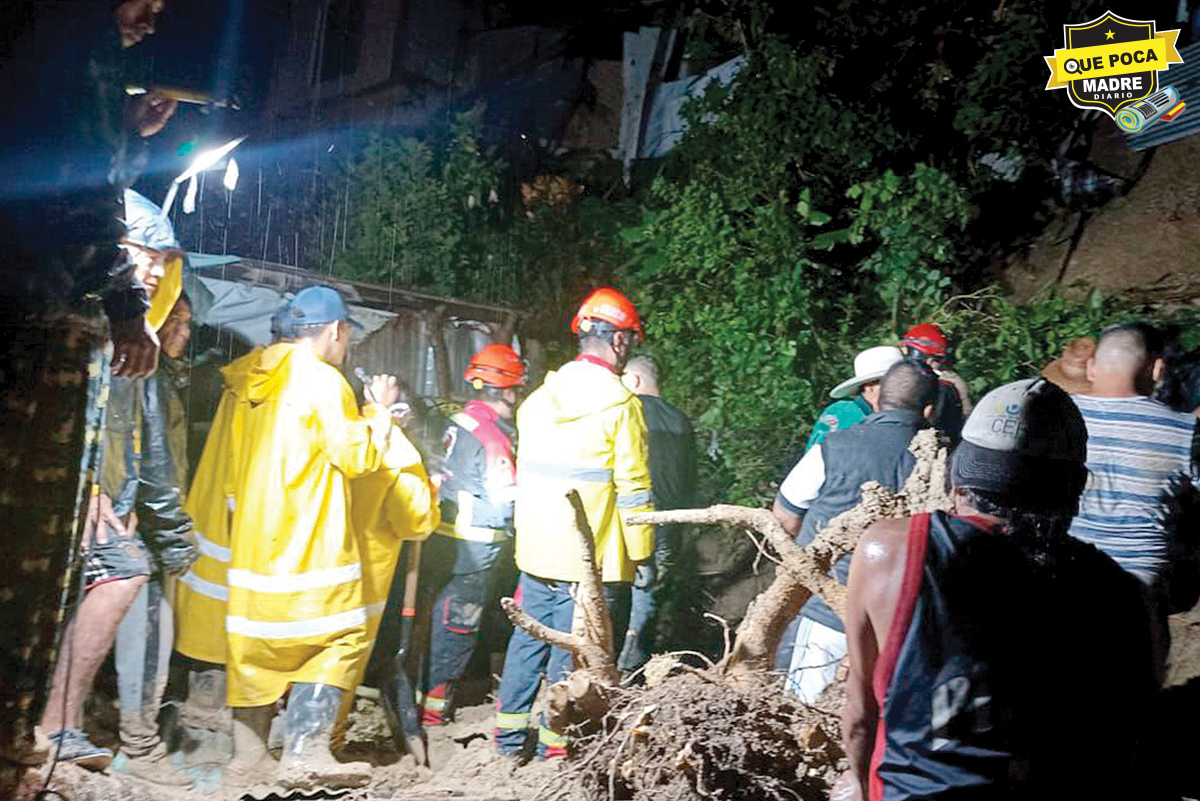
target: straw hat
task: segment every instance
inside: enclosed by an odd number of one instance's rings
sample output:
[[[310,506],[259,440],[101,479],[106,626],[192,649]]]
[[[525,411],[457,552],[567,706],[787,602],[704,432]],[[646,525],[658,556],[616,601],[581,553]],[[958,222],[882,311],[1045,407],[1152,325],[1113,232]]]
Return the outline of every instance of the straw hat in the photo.
[[[1070,394],[1088,394],[1091,390],[1091,383],[1086,376],[1086,362],[1094,355],[1096,348],[1096,341],[1088,336],[1073,340],[1064,347],[1061,357],[1052,361],[1042,370],[1041,375]]]

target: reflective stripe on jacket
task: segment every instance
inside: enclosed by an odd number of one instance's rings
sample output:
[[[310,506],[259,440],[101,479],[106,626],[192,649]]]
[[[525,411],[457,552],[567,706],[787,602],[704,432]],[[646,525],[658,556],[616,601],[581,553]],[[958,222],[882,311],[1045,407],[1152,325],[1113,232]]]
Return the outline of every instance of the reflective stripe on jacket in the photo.
[[[187,510],[195,524],[194,534],[199,552],[197,560],[180,579],[175,589],[176,650],[188,657],[217,664],[226,663],[225,615],[228,600],[227,571],[230,560],[230,534],[231,516],[236,508],[236,488],[240,482],[238,471],[243,463],[239,447],[245,443],[243,432],[244,415],[248,405],[247,391],[250,371],[259,361],[264,349],[258,348],[221,369],[225,389],[210,427],[187,500]]]
[[[615,373],[595,363],[577,360],[549,373],[541,387],[531,393],[518,410],[517,423],[521,453],[518,464],[515,515],[517,566],[524,572],[545,579],[575,582],[582,577],[582,557],[574,529],[576,514],[564,495],[572,488],[579,492],[595,537],[596,555],[604,581],[633,581],[634,563],[648,558],[653,553],[654,527],[626,525],[620,515],[653,510],[646,426],[641,402],[623,385]]]
[[[355,683],[359,657],[368,643],[368,617],[372,612],[364,595],[364,557],[350,519],[350,480],[379,470],[393,426],[389,414],[382,408],[360,417],[353,392],[339,371],[322,361],[302,343],[279,343],[268,348],[251,372],[244,423],[244,464],[232,529],[227,628],[229,704],[237,708],[274,703],[292,682],[328,684],[349,691]]]

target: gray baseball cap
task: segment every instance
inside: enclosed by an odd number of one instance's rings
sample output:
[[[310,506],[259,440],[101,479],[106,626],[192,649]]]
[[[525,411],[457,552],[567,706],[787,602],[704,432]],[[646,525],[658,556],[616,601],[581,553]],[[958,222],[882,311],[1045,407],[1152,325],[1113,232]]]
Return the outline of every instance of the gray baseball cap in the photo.
[[[1011,501],[1015,505],[1039,507],[1053,504],[1055,497],[1072,504],[1075,499],[1063,495],[1075,490],[1087,455],[1087,430],[1081,414],[1066,392],[1040,376],[1010,383],[988,392],[974,408],[962,430],[962,439],[952,457],[951,480],[954,487],[980,490]]]

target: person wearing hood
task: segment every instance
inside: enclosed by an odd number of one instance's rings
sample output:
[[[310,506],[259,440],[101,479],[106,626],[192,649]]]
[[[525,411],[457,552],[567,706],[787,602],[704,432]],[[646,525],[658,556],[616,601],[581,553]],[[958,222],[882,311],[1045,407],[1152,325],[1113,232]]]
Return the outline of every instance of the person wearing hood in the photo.
[[[595,558],[611,605],[629,590],[637,564],[653,556],[655,527],[625,524],[622,515],[653,511],[647,429],[640,400],[621,382],[619,374],[641,336],[641,321],[632,303],[614,288],[599,288],[586,299],[571,322],[571,331],[579,336],[579,357],[546,376],[545,382],[526,399],[516,414],[521,455],[518,462],[515,510],[515,560],[520,573],[517,601],[526,613],[551,628],[569,632],[574,612],[573,590],[584,569],[573,508],[565,496],[570,489],[579,492],[594,539]],[[544,671],[548,684],[562,679],[570,669],[570,655],[517,629],[509,640],[497,701],[496,740],[499,753],[517,756],[524,748],[531,711]],[[566,756],[566,738],[543,723],[539,726],[538,751],[542,757]],[[619,636],[626,630],[622,620],[614,619],[613,631]]]
[[[186,480],[186,424],[182,404],[167,374],[145,377],[113,376],[107,401],[97,502],[103,513],[85,547],[85,595],[69,632],[69,656],[60,663],[42,724],[59,746],[59,758],[101,770],[113,759],[110,750],[92,745],[78,724],[78,711],[91,687],[97,668],[115,642],[121,714],[122,759],[119,770],[158,784],[185,786],[192,782],[170,765],[158,733],[157,718],[165,683],[172,636],[172,618],[165,585],[168,578],[185,570],[197,556],[191,537],[192,522],[182,507]],[[183,283],[183,257],[170,222],[157,206],[132,190],[125,190],[126,234],[122,242],[135,266],[136,278],[149,290],[151,302],[146,321],[158,331],[169,332],[178,356],[182,356],[190,329],[190,305],[180,302]]]
[[[258,366],[265,348],[259,346],[220,369],[224,388],[204,443],[187,498],[187,512],[194,521],[194,535],[200,554],[175,586],[176,652],[183,657],[188,673],[186,695],[180,719],[191,737],[202,743],[212,739],[227,704],[225,665],[227,649],[225,623],[229,593],[227,579],[230,556],[230,535],[244,463],[244,420],[249,404],[249,386],[253,370]],[[282,325],[288,309],[285,301],[272,317],[272,344],[289,338]]]
[[[346,786],[367,781],[367,766],[337,763],[329,749],[344,694],[353,691],[368,642],[370,612],[364,590],[365,556],[351,519],[351,480],[380,471],[395,433],[389,409],[400,395],[394,376],[375,376],[366,384],[367,403],[360,412],[353,392],[340,371],[349,344],[351,323],[344,299],[331,287],[315,286],[302,289],[289,304],[285,324],[295,339],[267,347],[250,371],[239,448],[241,452],[230,541],[226,627],[228,700],[234,715],[234,771],[255,770],[267,757],[267,740],[274,704],[287,692],[280,780],[294,787]]]

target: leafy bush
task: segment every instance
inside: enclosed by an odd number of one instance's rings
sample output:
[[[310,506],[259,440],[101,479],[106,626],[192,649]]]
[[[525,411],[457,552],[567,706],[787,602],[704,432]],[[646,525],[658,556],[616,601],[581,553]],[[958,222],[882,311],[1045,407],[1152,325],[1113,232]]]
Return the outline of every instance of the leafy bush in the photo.
[[[986,154],[1000,154],[1013,163],[1043,165],[1067,129],[1074,112],[1043,91],[1042,59],[1062,23],[1082,12],[1080,3],[1018,3],[1005,7],[936,2],[917,7],[851,2],[829,11],[812,9],[812,24],[786,38],[767,34],[750,44],[747,63],[731,86],[712,85],[683,111],[690,127],[650,190],[640,224],[622,234],[631,254],[621,278],[646,316],[650,339],[667,375],[666,394],[692,415],[713,459],[709,496],[745,503],[765,502],[835,385],[852,373],[853,355],[864,347],[891,342],[913,322],[937,317],[962,334],[962,369],[977,391],[1041,367],[1069,338],[1092,330],[1114,309],[1105,301],[1074,303],[1056,295],[1023,309],[992,295],[946,306],[944,298],[980,283],[973,268],[1000,242],[1008,242],[1051,192],[1042,171],[1027,169],[1017,185],[979,161]]]

